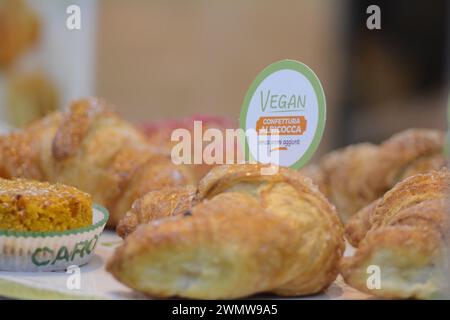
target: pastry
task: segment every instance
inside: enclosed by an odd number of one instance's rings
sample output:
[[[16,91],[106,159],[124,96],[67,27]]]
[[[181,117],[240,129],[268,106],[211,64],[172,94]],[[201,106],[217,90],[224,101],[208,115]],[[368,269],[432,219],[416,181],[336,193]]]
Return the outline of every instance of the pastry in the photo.
[[[448,296],[448,275],[450,271],[449,266],[450,196],[450,172],[446,169],[425,174],[419,174],[406,179],[399,183],[379,200],[356,215],[352,223],[352,230],[346,230],[353,244],[358,246],[354,256],[344,258],[341,264],[341,273],[348,284],[362,291],[370,293],[380,297],[393,298],[432,298]],[[370,275],[367,269],[371,266],[376,266],[380,271],[380,288],[369,287],[367,282]]]
[[[365,207],[352,216],[349,220],[345,226],[345,236],[348,241],[352,246],[357,247],[360,241],[365,237],[367,233],[370,229],[372,225],[371,222],[371,217],[375,209],[381,200],[382,199],[378,199]]]
[[[31,10],[23,0],[2,0],[0,3],[0,69],[8,67],[23,53],[32,45],[35,43],[39,35],[40,25],[38,18],[35,13]]]
[[[140,124],[139,127],[147,137],[150,144],[156,146],[163,152],[170,154],[172,149],[178,142],[175,137],[172,142],[172,133],[177,129],[184,129],[188,131],[192,139],[190,143],[191,155],[193,160],[196,145],[201,146],[203,152],[208,144],[208,141],[203,141],[204,135],[208,130],[220,131],[225,137],[226,129],[234,129],[238,125],[226,117],[199,115],[194,116],[178,119],[153,121]],[[239,152],[238,139],[234,139],[237,141],[232,141],[228,144],[223,146],[223,152],[221,153],[223,157],[223,163],[226,163],[225,155],[232,155],[238,164],[237,159],[240,159],[241,154]],[[194,164],[186,165],[193,171],[198,181],[217,164],[210,164],[204,163],[202,164]],[[200,135],[194,131],[194,122],[199,122],[198,126],[201,127]]]
[[[379,198],[397,183],[405,178],[418,173],[425,173],[434,169],[439,169],[445,166],[445,160],[443,155],[444,133],[436,130],[420,129],[411,129],[395,135],[379,145],[364,143],[354,145],[332,152],[324,157],[319,163],[311,165],[302,170],[302,173],[312,178],[336,207],[341,219],[345,223],[359,210]]]
[[[4,178],[20,177],[51,182],[59,182],[76,187],[92,195],[94,201],[106,207],[110,212],[109,227],[115,227],[117,223],[130,208],[133,201],[150,191],[165,187],[187,185],[195,182],[192,172],[187,167],[173,164],[170,155],[164,154],[148,143],[144,135],[132,125],[124,121],[107,106],[106,102],[100,99],[91,98],[74,101],[66,113],[55,113],[33,123],[25,129],[0,138],[0,176]]]
[[[196,193],[196,188],[191,185],[183,187],[168,187],[157,190],[151,191],[134,202],[130,211],[126,214],[124,218],[120,220],[116,229],[117,234],[124,238],[134,231],[138,225],[147,223],[160,218],[174,216],[185,213],[191,208],[194,197]]]
[[[0,230],[17,231],[64,231],[88,226],[92,224],[92,201],[91,196],[72,187],[59,184],[53,185],[47,183],[20,179],[12,180],[0,179]]]
[[[261,170],[266,167],[260,165],[224,165],[212,169],[199,183],[195,197],[185,190],[177,194],[169,206],[163,205],[162,215],[172,216],[158,219],[161,214],[144,214],[140,211],[160,207],[160,204],[136,205],[124,220],[128,220],[128,235],[109,262],[107,268],[119,281],[136,290],[155,297],[166,297],[175,296],[200,299],[237,298],[261,292],[270,292],[285,296],[305,295],[319,292],[332,283],[337,275],[336,267],[344,249],[343,231],[334,208],[311,181],[295,171],[287,168],[280,168],[274,175],[263,175]],[[181,203],[185,209],[190,201],[190,209],[172,211]],[[146,217],[140,226],[132,217]],[[148,199],[156,201],[168,199],[159,195]]]

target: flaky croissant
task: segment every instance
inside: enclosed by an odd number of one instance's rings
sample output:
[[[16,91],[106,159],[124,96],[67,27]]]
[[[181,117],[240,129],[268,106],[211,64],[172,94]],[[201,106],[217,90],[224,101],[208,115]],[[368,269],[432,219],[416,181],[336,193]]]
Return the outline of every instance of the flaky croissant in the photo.
[[[213,169],[200,181],[196,195],[192,199],[190,190],[185,189],[175,194],[174,198],[154,193],[141,200],[124,219],[118,228],[127,236],[106,267],[119,281],[136,290],[157,297],[175,296],[204,299],[225,298],[237,298],[260,292],[270,292],[284,296],[312,294],[321,291],[335,280],[337,273],[336,268],[344,250],[343,231],[334,208],[311,181],[297,172],[283,167],[275,175],[261,175],[261,165],[225,165]],[[177,210],[179,203],[184,209],[187,202],[192,202],[189,211]],[[141,211],[157,210],[147,215]],[[161,219],[152,220],[156,217],[169,216]]]
[[[395,135],[379,145],[364,143],[350,146],[340,150],[334,151],[327,155],[316,165],[311,165],[302,170],[303,174],[312,178],[313,180],[337,208],[341,220],[345,223],[359,210],[377,199],[403,179],[418,173],[424,173],[444,167],[445,161],[443,154],[444,133],[436,130],[422,129],[411,129]]]
[[[142,197],[136,200],[133,204],[130,211],[119,222],[116,229],[117,234],[123,238],[134,232],[139,225],[148,223],[150,221],[166,217],[174,216],[185,213],[191,209],[197,190],[195,186],[189,185],[188,186],[176,187],[167,187],[157,190],[151,191]]]
[[[149,144],[141,132],[112,112],[103,100],[91,98],[75,101],[66,113],[55,113],[30,125],[25,129],[0,138],[0,176],[6,178],[20,177],[51,182],[59,182],[76,187],[91,194],[95,201],[107,207],[111,213],[108,225],[114,227],[135,200],[149,191],[169,186],[186,185],[196,181],[189,169],[184,166],[177,166],[172,163],[170,156],[159,152]]]
[[[406,179],[399,183],[379,200],[365,208],[351,219],[351,224],[346,226],[346,233],[351,242],[358,247],[354,256],[343,258],[341,266],[341,272],[346,282],[357,289],[382,297],[393,298],[428,298],[448,296],[450,283],[449,252],[450,210],[450,172],[446,169],[425,174],[419,174]],[[369,286],[370,266],[376,266],[379,270],[379,288]]]

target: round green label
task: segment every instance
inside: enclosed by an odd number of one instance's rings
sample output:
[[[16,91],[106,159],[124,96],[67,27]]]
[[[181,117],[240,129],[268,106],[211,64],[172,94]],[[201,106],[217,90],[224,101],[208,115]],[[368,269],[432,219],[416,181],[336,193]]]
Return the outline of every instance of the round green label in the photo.
[[[269,163],[298,169],[304,166],[310,159],[319,146],[324,130],[326,119],[326,103],[323,88],[318,78],[310,68],[301,62],[290,60],[282,60],[269,65],[256,77],[246,95],[242,106],[240,118],[240,126],[245,132],[244,143],[243,143],[246,160],[252,162]]]

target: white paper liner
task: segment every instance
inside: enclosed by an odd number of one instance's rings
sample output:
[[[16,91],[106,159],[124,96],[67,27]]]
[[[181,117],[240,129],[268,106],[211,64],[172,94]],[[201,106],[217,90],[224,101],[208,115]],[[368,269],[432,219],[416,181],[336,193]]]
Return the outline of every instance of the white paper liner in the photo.
[[[98,205],[94,205],[93,212],[93,224],[88,227],[60,232],[28,232],[0,231],[0,270],[5,271],[62,271],[67,269],[67,267],[75,265],[79,266],[87,263],[92,257],[97,243],[108,219],[108,213],[106,209]]]

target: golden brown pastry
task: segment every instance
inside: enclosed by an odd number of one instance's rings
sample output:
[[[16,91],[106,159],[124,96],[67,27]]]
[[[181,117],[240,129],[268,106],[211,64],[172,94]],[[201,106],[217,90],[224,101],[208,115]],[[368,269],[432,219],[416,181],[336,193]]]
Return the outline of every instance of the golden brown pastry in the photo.
[[[172,163],[170,156],[157,152],[140,132],[111,111],[103,100],[91,98],[75,101],[66,113],[56,113],[32,124],[25,129],[0,138],[0,175],[5,178],[21,177],[52,182],[59,182],[76,187],[91,194],[94,200],[108,208],[111,214],[108,225],[114,227],[136,199],[150,191],[169,186],[187,185],[194,182],[191,172],[185,166],[177,166]]]
[[[177,215],[156,220],[152,219],[153,213],[144,214],[140,211],[159,207],[159,204],[146,204],[146,208],[137,205],[124,220],[131,221],[131,216],[146,217],[144,224],[136,227],[136,222],[131,222],[129,232],[135,227],[135,231],[128,235],[109,262],[107,268],[119,281],[136,290],[152,296],[161,297],[175,296],[200,299],[237,298],[260,292],[270,292],[285,296],[305,295],[319,292],[333,282],[337,274],[336,267],[344,250],[343,231],[334,208],[311,181],[297,172],[283,167],[275,175],[261,175],[262,165],[225,165],[213,169],[200,181],[197,194],[192,201],[190,192],[182,191],[175,196],[175,205],[163,206],[164,216],[179,204],[191,202],[191,208],[182,214],[182,210],[177,210]],[[151,195],[149,200],[158,201],[167,197]],[[155,216],[160,215],[158,208]]]
[[[443,155],[444,133],[436,130],[420,129],[411,129],[395,135],[379,145],[364,143],[354,145],[332,152],[324,157],[318,165],[311,165],[302,170],[303,174],[311,177],[337,208],[341,220],[345,223],[359,210],[379,198],[397,183],[405,178],[418,173],[425,173],[435,169],[439,169],[445,166],[445,160]]]
[[[375,209],[381,200],[382,199],[378,199],[365,207],[359,211],[350,218],[345,226],[345,236],[348,241],[352,246],[357,247],[359,243],[366,235],[372,226],[371,221],[371,217]]]
[[[34,43],[35,43],[38,37],[40,26],[38,18],[35,14],[26,4],[23,0],[2,0],[0,3],[0,69],[9,66],[16,58],[30,47]]]
[[[118,235],[124,238],[134,231],[138,225],[147,223],[153,220],[182,214],[188,212],[191,208],[193,199],[196,193],[196,188],[191,185],[183,187],[168,187],[153,191],[148,193],[134,202],[130,211],[126,214],[124,218],[120,220],[117,226],[116,231]]]
[[[341,265],[341,273],[348,284],[362,291],[382,297],[393,298],[427,298],[442,297],[449,294],[449,271],[450,193],[450,172],[446,169],[425,174],[419,174],[406,179],[398,184],[378,201],[366,208],[357,215],[352,222],[352,230],[346,230],[353,244],[358,246],[354,256],[344,258]],[[380,288],[371,288],[367,284],[370,274],[367,269],[371,266],[377,266],[380,271]]]

